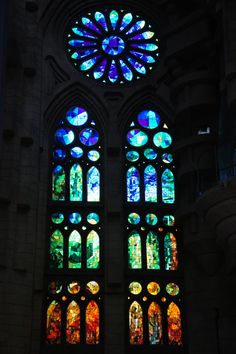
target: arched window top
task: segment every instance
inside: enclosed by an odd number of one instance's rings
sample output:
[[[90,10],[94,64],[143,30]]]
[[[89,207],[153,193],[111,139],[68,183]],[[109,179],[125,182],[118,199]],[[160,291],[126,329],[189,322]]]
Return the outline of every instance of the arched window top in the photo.
[[[151,24],[146,21],[142,16],[127,10],[111,8],[112,9],[104,9],[87,13],[73,20],[67,31],[67,52],[69,60],[76,68],[89,77],[104,83],[115,84],[123,84],[134,80],[139,79],[152,69],[158,59],[158,39]]]

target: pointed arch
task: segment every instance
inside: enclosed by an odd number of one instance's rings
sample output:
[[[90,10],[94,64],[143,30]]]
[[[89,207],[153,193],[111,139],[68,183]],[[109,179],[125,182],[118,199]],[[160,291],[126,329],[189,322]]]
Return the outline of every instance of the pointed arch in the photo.
[[[66,313],[66,341],[71,344],[75,344],[80,343],[80,308],[77,302],[73,301],[68,305]]]
[[[136,301],[135,301],[130,305],[129,312],[129,332],[130,344],[135,345],[139,345],[144,343],[143,324],[143,313],[141,305]]]
[[[88,170],[87,175],[87,201],[91,201],[96,202],[100,201],[100,173],[98,169],[95,167],[93,166]]]
[[[76,163],[77,164],[72,165],[71,169],[70,170],[70,201],[82,201],[83,199],[83,174],[82,169],[80,165]]]
[[[168,340],[170,345],[182,345],[182,332],[181,317],[181,313],[179,307],[173,302],[171,302],[167,310],[168,330]]]
[[[174,237],[173,233],[167,233],[164,239],[164,243],[165,263],[165,269],[168,270],[177,270],[178,268],[178,259],[177,244],[175,236]]]
[[[147,265],[147,269],[160,269],[160,264],[159,245],[158,236],[155,232],[151,231],[147,234],[146,241],[146,253]]]
[[[55,167],[52,172],[52,200],[57,201],[61,201],[65,200],[65,184],[66,180],[64,168],[60,165],[59,165]]]
[[[155,302],[152,302],[149,307],[148,310],[148,318],[149,338],[149,343],[153,345],[162,343],[162,337],[163,333],[162,324],[162,315],[160,306]]]
[[[100,267],[100,243],[99,236],[96,231],[93,230],[87,235],[86,250],[87,268],[90,269],[96,269]]]
[[[86,326],[86,343],[89,344],[98,344],[100,340],[100,319],[99,308],[96,302],[94,301],[90,301],[88,305],[87,305],[85,318]]]
[[[47,342],[50,344],[60,344],[61,342],[61,308],[60,304],[57,301],[53,300],[48,307],[47,312]]]
[[[63,251],[64,243],[64,239],[62,234],[60,230],[55,230],[51,236],[50,239],[50,265],[49,263],[50,268],[63,268],[63,259],[64,249]]]
[[[142,253],[141,238],[138,232],[134,231],[132,231],[128,239],[128,260],[129,268],[132,269],[141,269],[142,267]]]
[[[145,202],[157,202],[157,176],[156,169],[151,165],[149,165],[145,168],[144,173],[144,179],[145,197]]]
[[[70,235],[69,237],[68,246],[68,268],[81,268],[82,264],[82,253],[81,255],[82,249],[82,245],[81,236],[79,232],[75,230],[73,230]]]
[[[173,172],[169,169],[165,169],[163,173],[162,174],[161,182],[162,186],[162,199],[163,203],[168,204],[173,204],[175,201],[175,187],[174,176]]]
[[[140,199],[140,175],[138,169],[134,167],[130,167],[127,172],[126,185],[127,183],[127,201],[130,202],[138,202]]]

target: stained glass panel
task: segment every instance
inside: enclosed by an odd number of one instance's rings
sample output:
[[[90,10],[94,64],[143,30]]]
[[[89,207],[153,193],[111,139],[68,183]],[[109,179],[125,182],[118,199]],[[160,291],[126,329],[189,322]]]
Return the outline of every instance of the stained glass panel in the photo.
[[[57,160],[62,160],[66,157],[66,153],[65,151],[60,149],[57,149],[53,151],[53,158]]]
[[[88,282],[86,286],[86,290],[91,294],[93,294],[93,295],[98,293],[100,289],[99,284],[95,281],[91,281],[89,282]]]
[[[82,201],[83,193],[83,178],[82,169],[80,165],[79,164],[75,164],[71,167],[70,174],[70,200],[73,201]]]
[[[127,140],[129,144],[135,147],[139,147],[143,146],[147,143],[148,139],[148,138],[147,134],[139,129],[133,129],[129,131],[127,135]]]
[[[141,243],[141,239],[139,234],[135,231],[132,231],[128,239],[128,254],[129,268],[132,269],[141,269],[142,267],[142,260]]]
[[[149,129],[153,129],[157,128],[160,122],[160,116],[155,112],[150,110],[146,110],[141,112],[138,114],[138,121],[141,126],[146,128]]]
[[[50,239],[50,268],[63,268],[63,236],[60,230],[55,230],[51,236]]]
[[[164,239],[164,243],[165,263],[165,269],[168,270],[177,270],[178,268],[178,260],[177,245],[175,237],[172,233],[167,233]]]
[[[94,301],[90,301],[86,309],[86,343],[89,344],[98,344],[100,340],[100,326],[99,321],[100,323],[99,312],[99,308],[96,302]]]
[[[69,305],[67,309],[67,313],[66,332],[66,341],[71,344],[75,344],[80,343],[80,308],[78,304],[74,301],[72,301]]]
[[[65,200],[65,172],[62,166],[61,167],[60,165],[55,168],[54,169],[52,173],[52,200],[56,201],[57,200]]]
[[[62,223],[64,219],[64,215],[61,213],[54,213],[51,215],[51,219],[53,223],[58,224]]]
[[[147,269],[160,269],[160,265],[159,246],[158,237],[156,233],[151,231],[150,231],[147,236],[146,241],[146,251],[147,265]]]
[[[148,202],[157,202],[157,176],[155,168],[152,166],[150,165],[146,167],[144,171],[144,176],[145,194],[145,201]]]
[[[168,204],[173,204],[175,201],[175,189],[174,176],[172,172],[168,169],[167,169],[163,172],[161,182],[162,180],[162,199],[163,203]]]
[[[136,295],[140,294],[142,290],[142,287],[140,283],[138,282],[132,282],[131,284],[130,282],[129,289],[130,293]]]
[[[95,269],[99,268],[100,264],[100,243],[98,234],[93,230],[88,234],[87,238],[86,251],[87,264],[87,268],[91,269]]]
[[[168,334],[169,344],[172,345],[182,345],[182,335],[181,316],[180,311],[177,305],[173,302],[169,305],[167,312],[168,326]]]
[[[139,224],[140,220],[140,218],[139,214],[135,213],[130,213],[128,216],[128,222],[133,225]]]
[[[69,237],[68,248],[68,268],[81,268],[81,248],[82,246],[81,241],[81,237],[78,231],[74,230],[70,235]]]
[[[87,122],[88,118],[88,114],[86,110],[84,108],[80,107],[73,107],[67,112],[66,117],[67,120],[71,125],[76,126],[81,126],[85,124]]]
[[[65,127],[67,128],[61,128],[57,130],[55,134],[55,138],[57,142],[63,145],[67,145],[71,144],[74,140],[74,135],[73,131],[69,128]]]
[[[152,302],[149,307],[148,310],[148,318],[149,338],[149,343],[152,345],[158,344],[162,343],[162,318],[160,306],[155,302]]]
[[[52,301],[48,308],[47,313],[47,342],[50,344],[60,344],[61,342],[61,307],[59,303],[55,301]]]
[[[134,168],[136,167],[131,167],[127,172],[127,201],[130,202],[138,202],[140,199],[140,177],[138,169]]]
[[[138,302],[134,301],[131,305],[129,311],[129,326],[130,340],[130,344],[134,345],[138,345],[143,344],[144,340],[143,331],[143,315],[142,308]]]
[[[155,134],[153,140],[154,144],[158,147],[160,147],[164,149],[169,147],[170,146],[172,142],[172,138],[171,137],[168,133],[164,132],[159,132]]]
[[[100,175],[99,171],[96,167],[92,166],[88,171],[87,176],[87,201],[91,201],[96,202],[100,200]]]

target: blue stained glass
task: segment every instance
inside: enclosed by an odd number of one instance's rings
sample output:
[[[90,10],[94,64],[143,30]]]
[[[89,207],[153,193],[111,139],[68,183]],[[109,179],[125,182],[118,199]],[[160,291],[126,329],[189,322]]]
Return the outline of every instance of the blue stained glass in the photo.
[[[150,39],[154,36],[154,32],[149,31],[145,31],[147,32],[144,32],[134,36],[135,37],[131,37],[132,40],[136,40],[135,39],[139,40],[143,40]]]
[[[138,129],[134,129],[130,131],[129,131],[127,135],[127,140],[129,144],[136,147],[140,147],[146,144],[148,140],[148,138],[147,134],[142,131]]]
[[[143,65],[132,58],[130,57],[127,58],[127,59],[130,63],[135,69],[135,70],[141,74],[146,74],[146,69]]]
[[[87,201],[92,201],[96,202],[100,200],[100,175],[99,170],[95,167],[91,167],[88,172],[87,175]]]
[[[123,60],[120,60],[120,62],[122,73],[125,79],[129,81],[132,81],[133,77],[133,74],[129,67],[127,66]]]
[[[126,33],[126,34],[130,34],[138,31],[142,29],[145,25],[145,21],[143,20],[136,22]]]
[[[138,202],[140,199],[140,177],[138,169],[134,168],[136,167],[131,167],[127,172],[127,201],[130,202]]]
[[[130,213],[128,216],[128,222],[133,225],[135,225],[139,224],[140,220],[140,218],[139,214],[135,213]]]
[[[120,31],[121,31],[130,24],[133,18],[132,14],[130,13],[126,13],[128,14],[125,14],[122,20],[120,27]]]
[[[133,162],[137,161],[139,158],[139,153],[135,151],[129,151],[128,153],[127,151],[126,157],[128,161]]]
[[[168,164],[172,162],[173,161],[173,157],[172,154],[163,154],[162,157],[162,159],[164,163],[168,163]]]
[[[138,121],[141,126],[149,129],[153,129],[157,128],[160,122],[160,117],[156,112],[149,110],[145,110],[138,114]]]
[[[74,135],[73,131],[69,128],[59,128],[55,133],[55,138],[57,142],[62,144],[64,145],[68,145],[72,143],[74,139]]]
[[[157,224],[158,220],[157,216],[155,214],[151,213],[150,213],[146,215],[145,219],[146,223],[153,226]]]
[[[108,75],[109,80],[113,83],[117,81],[118,77],[118,74],[115,61],[113,60],[111,64],[110,69]]]
[[[80,50],[79,50],[73,53],[71,56],[72,59],[79,60],[88,56],[88,55],[96,53],[99,50],[97,49],[88,49],[86,50],[82,49]]]
[[[76,212],[74,212],[70,214],[69,217],[69,221],[73,224],[79,224],[81,222],[82,218],[80,214]]]
[[[120,37],[116,36],[112,36],[105,38],[102,42],[102,48],[104,51],[105,52],[110,55],[117,55],[121,53],[124,49],[125,48],[125,44],[123,40]]]
[[[172,172],[168,169],[167,169],[163,172],[161,180],[162,186],[162,199],[163,203],[168,204],[173,204],[175,201],[175,189],[174,176]]]
[[[158,49],[158,46],[154,44],[150,43],[144,44],[146,43],[141,44],[143,43],[138,44],[140,43],[131,43],[131,46],[135,47],[149,51],[154,51]]]
[[[139,53],[137,52],[132,50],[132,51],[129,52],[131,53],[144,62],[149,63],[147,64],[155,63],[155,59],[151,56],[143,53]]]
[[[83,189],[83,175],[81,166],[79,164],[75,164],[71,167],[70,174],[70,201],[82,201]]]
[[[66,115],[66,119],[67,119],[69,123],[75,126],[80,126],[85,124],[88,118],[88,114],[86,110],[84,108],[80,107],[73,107],[68,111]]]
[[[100,158],[100,154],[99,152],[95,150],[91,150],[90,152],[89,150],[88,156],[89,160],[94,162],[98,160]]]
[[[107,59],[106,59],[102,60],[102,61],[98,66],[97,65],[94,71],[94,75],[93,73],[95,79],[97,79],[101,78],[104,74],[107,64]]]
[[[65,151],[60,149],[57,149],[53,151],[53,158],[57,160],[62,160],[66,157],[66,153]]]
[[[97,131],[95,129],[91,128],[87,128],[83,130],[80,133],[79,140],[80,138],[81,143],[85,145],[86,146],[91,146],[95,145],[98,141],[99,139],[99,135]]]
[[[95,20],[107,31],[108,31],[108,29],[105,17],[102,13],[98,12],[96,12],[94,18],[95,16]]]
[[[51,215],[51,219],[53,223],[58,224],[62,223],[64,219],[64,215],[61,213],[54,213]]]
[[[157,176],[155,168],[152,166],[150,165],[146,167],[144,171],[144,176],[145,194],[145,201],[148,202],[157,202]]]
[[[158,132],[158,133],[154,135],[153,140],[154,144],[158,147],[164,148],[168,148],[171,144],[172,143],[172,139],[170,135],[168,133],[164,132]]]
[[[83,154],[83,150],[79,147],[75,147],[71,149],[70,153],[72,157],[76,158],[80,158]]]
[[[112,10],[110,14],[110,18],[111,24],[114,30],[115,30],[119,16],[117,12],[118,11]]]
[[[77,28],[79,27],[76,27],[72,28],[72,30],[76,35],[81,36],[92,38],[96,39],[97,37],[95,36],[83,29]]]
[[[82,17],[82,23],[88,28],[100,34],[101,34],[101,32],[95,24],[89,19],[85,17]]]
[[[99,56],[97,56],[95,57],[83,62],[80,66],[80,69],[83,71],[89,70],[97,61],[99,58]]]
[[[157,155],[158,154],[154,151],[156,150],[150,149],[145,149],[144,151],[144,155],[148,160],[152,160],[156,159]]]
[[[80,47],[93,46],[97,44],[94,42],[86,42],[88,41],[73,39],[75,40],[71,40],[67,43],[70,43],[68,44],[74,47]]]

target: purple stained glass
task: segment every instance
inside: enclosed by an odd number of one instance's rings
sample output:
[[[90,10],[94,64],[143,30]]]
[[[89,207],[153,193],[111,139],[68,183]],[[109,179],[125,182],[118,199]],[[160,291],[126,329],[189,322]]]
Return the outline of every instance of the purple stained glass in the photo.
[[[57,142],[63,145],[68,145],[72,143],[74,139],[74,133],[71,129],[66,127],[67,128],[61,128],[57,130],[55,134],[55,138]]]
[[[153,129],[157,128],[160,122],[160,116],[155,112],[151,110],[147,110],[140,112],[138,115],[138,121],[141,126],[146,128],[149,129]]]
[[[118,74],[116,64],[114,60],[113,60],[111,64],[110,69],[108,75],[109,80],[114,83],[116,81],[117,81],[118,78]]]
[[[87,122],[88,118],[88,114],[86,110],[84,108],[80,107],[73,107],[67,112],[66,117],[67,121],[71,124],[75,126],[81,126],[85,124]]]
[[[125,14],[122,20],[120,27],[120,31],[123,31],[125,28],[126,27],[130,24],[133,18],[133,15],[130,13],[126,13],[128,14]]]
[[[140,199],[140,177],[138,169],[134,168],[136,167],[131,167],[127,172],[127,201],[130,202],[138,202]]]
[[[98,37],[96,36],[95,36],[89,32],[83,29],[77,27],[73,27],[75,28],[72,28],[73,33],[74,33],[79,36],[82,36],[95,39]]]
[[[97,26],[95,25],[93,21],[88,18],[84,17],[82,17],[82,23],[88,28],[100,34],[101,34],[101,32]]]
[[[75,39],[71,40],[68,42],[70,46],[77,47],[83,47],[92,46],[96,45],[96,42],[82,40],[82,39],[80,40]]]
[[[105,31],[108,31],[108,29],[105,16],[100,12],[96,12],[94,18],[95,16],[95,20],[103,27],[104,30],[105,28]]]
[[[127,58],[127,59],[129,62],[138,73],[142,74],[146,74],[146,70],[145,66],[140,63],[134,59],[130,57]]]
[[[111,36],[106,38],[105,38],[102,43],[102,48],[104,51],[105,52],[110,55],[117,55],[123,52],[125,45],[124,41],[119,37],[117,36]]]
[[[87,128],[83,130],[80,133],[79,140],[80,138],[81,143],[85,145],[86,146],[94,146],[92,145],[98,144],[97,143],[99,139],[99,135],[98,133],[95,129],[91,128]]]

